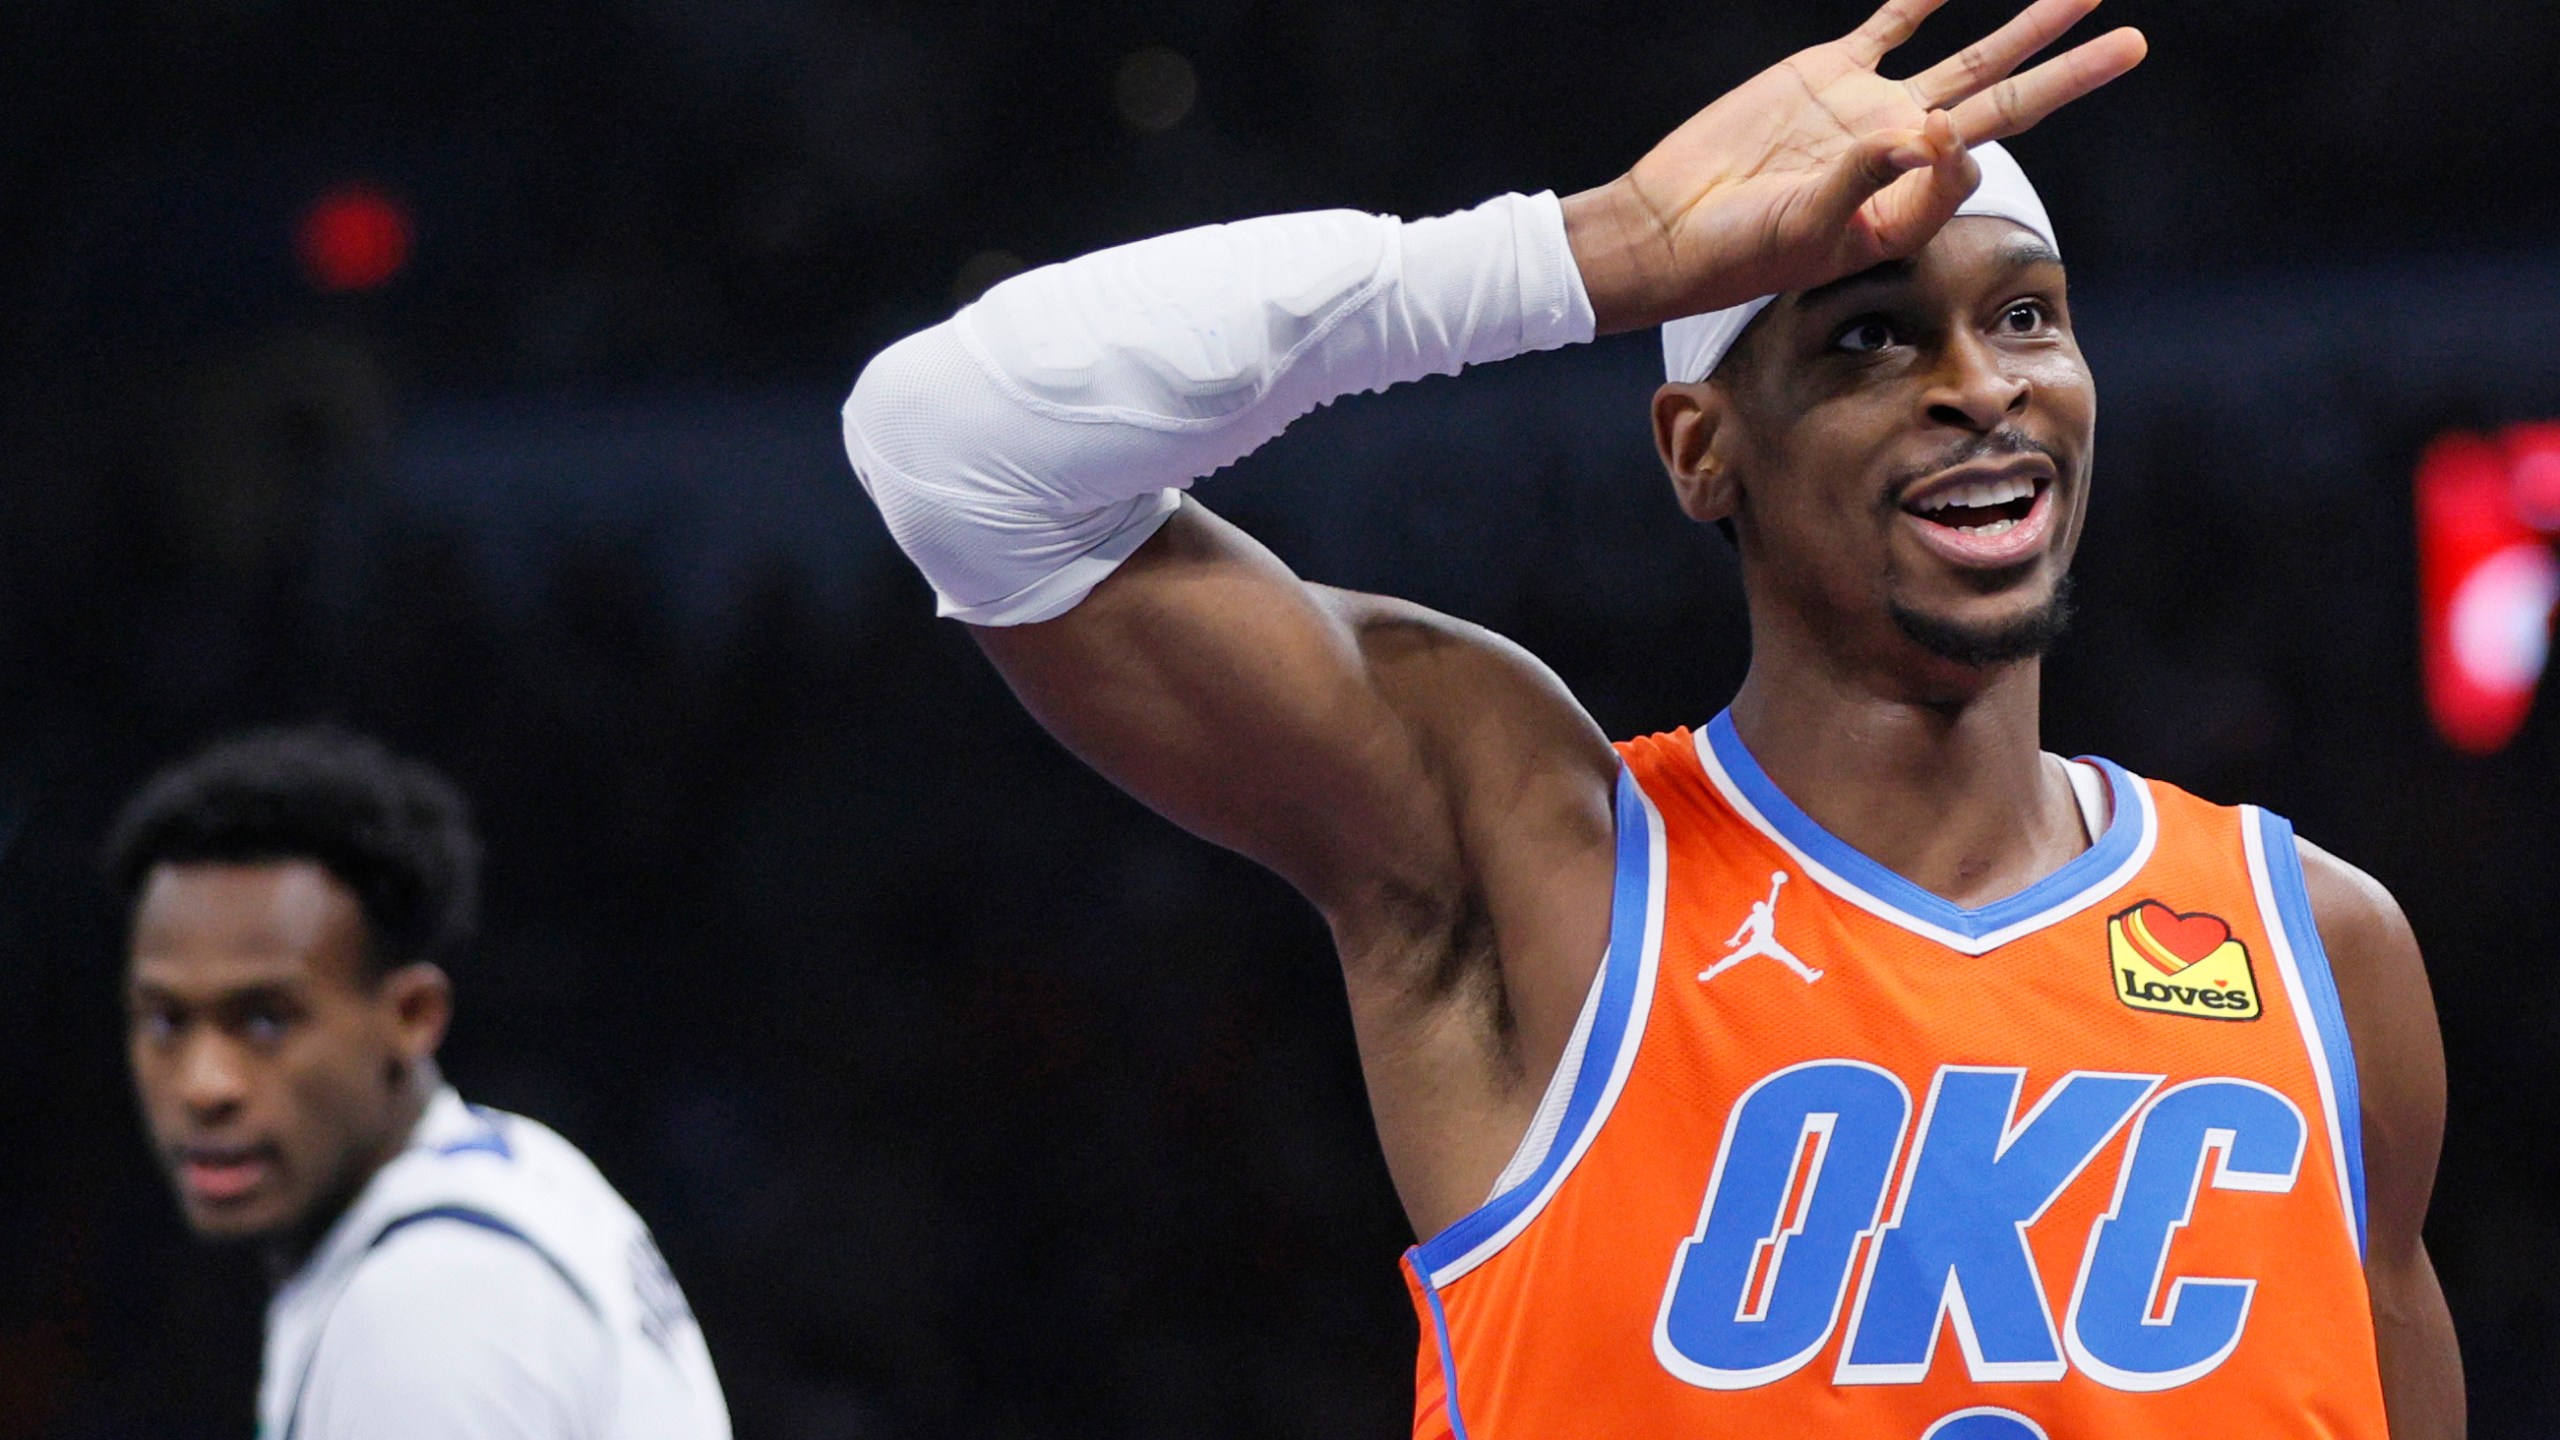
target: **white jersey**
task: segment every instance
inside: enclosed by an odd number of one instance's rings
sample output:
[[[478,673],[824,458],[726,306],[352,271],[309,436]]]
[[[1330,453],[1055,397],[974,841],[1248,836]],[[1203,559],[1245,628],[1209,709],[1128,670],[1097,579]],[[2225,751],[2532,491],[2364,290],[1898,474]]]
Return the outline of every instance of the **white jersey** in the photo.
[[[258,1412],[263,1440],[729,1440],[730,1422],[701,1332],[644,1224],[579,1151],[550,1129],[523,1117],[472,1105],[447,1086],[434,1096],[404,1150],[379,1170],[269,1305]]]

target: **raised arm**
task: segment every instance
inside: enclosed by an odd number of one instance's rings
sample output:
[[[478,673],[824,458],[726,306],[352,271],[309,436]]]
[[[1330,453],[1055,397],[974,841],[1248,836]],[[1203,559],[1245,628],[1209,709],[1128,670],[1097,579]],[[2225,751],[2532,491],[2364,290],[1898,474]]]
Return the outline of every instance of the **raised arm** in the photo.
[[[1304,585],[1261,546],[1180,494],[1180,487],[1247,454],[1299,416],[1341,395],[1589,337],[1592,323],[1554,198],[1509,196],[1462,215],[1410,224],[1349,212],[1283,216],[1191,231],[1092,255],[1010,280],[951,321],[894,345],[866,370],[847,407],[847,443],[892,529],[1044,725],[1114,780],[1183,826],[1272,866],[1342,921],[1386,898],[1442,891],[1458,872],[1447,801],[1453,758],[1415,722],[1470,697],[1489,723],[1528,726],[1538,756],[1596,795],[1604,846],[1609,749],[1551,678],[1490,636],[1415,610]]]
[[[1508,195],[1463,214],[1415,222],[1343,211],[1271,217],[1164,236],[1029,272],[874,359],[845,406],[845,435],[856,468],[898,541],[1047,729],[1122,787],[1187,829],[1268,864],[1325,911],[1341,954],[1382,1143],[1415,1225],[1427,1233],[1474,1205],[1517,1141],[1571,1029],[1607,938],[1615,754],[1555,676],[1497,636],[1405,604],[1305,584],[1264,548],[1180,493],[1335,398],[1826,280],[1926,244],[1979,180],[1966,143],[2015,132],[2137,62],[2140,37],[2120,30],[2013,77],[2010,72],[2094,7],[2096,0],[2037,0],[1993,36],[1910,81],[1885,80],[1874,67],[1937,2],[1894,0],[1855,33],[1792,57],[1701,112],[1610,185],[1571,198]]]
[[[2444,1057],[2428,982],[2414,934],[2392,895],[2371,877],[2306,842],[2300,843],[2307,891],[2339,988],[2360,1084],[2368,1217],[2366,1270],[2390,1432],[2398,1440],[2458,1440],[2465,1432],[2465,1400],[2460,1359],[2450,1315],[2420,1233],[2435,1179],[2445,1114]]]
[[[1489,635],[1408,609],[1304,586],[1267,551],[1176,494],[1334,398],[1820,282],[1920,247],[1977,183],[1966,144],[2017,132],[2140,60],[2140,36],[2118,30],[2021,74],[2010,73],[2094,8],[2097,0],[2038,0],[1995,34],[1910,80],[1887,80],[1875,68],[1938,0],[1893,0],[1854,33],[1793,56],[1706,108],[1610,185],[1571,198],[1507,196],[1462,215],[1411,223],[1347,212],[1272,217],[1142,241],[1013,278],[949,321],[892,346],[868,367],[846,408],[847,447],[894,534],[937,586],[944,612],[982,627],[981,643],[1041,720],[1122,786],[1189,828],[1271,864],[1333,913],[1414,884],[1437,888],[1473,864],[1456,829],[1482,788],[1505,804],[1559,776],[1606,845],[1609,752],[1553,677]]]

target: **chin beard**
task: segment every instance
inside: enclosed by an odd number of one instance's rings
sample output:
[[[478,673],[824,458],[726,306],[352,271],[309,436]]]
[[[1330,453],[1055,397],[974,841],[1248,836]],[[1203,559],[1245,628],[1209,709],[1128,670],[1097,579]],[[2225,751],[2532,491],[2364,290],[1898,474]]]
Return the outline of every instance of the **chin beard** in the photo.
[[[2044,655],[2066,632],[2071,616],[2071,577],[2066,574],[2058,581],[2048,601],[2027,614],[1996,626],[1969,626],[1911,609],[1897,602],[1888,606],[1894,623],[1906,637],[1936,657],[1971,669],[1984,670]]]

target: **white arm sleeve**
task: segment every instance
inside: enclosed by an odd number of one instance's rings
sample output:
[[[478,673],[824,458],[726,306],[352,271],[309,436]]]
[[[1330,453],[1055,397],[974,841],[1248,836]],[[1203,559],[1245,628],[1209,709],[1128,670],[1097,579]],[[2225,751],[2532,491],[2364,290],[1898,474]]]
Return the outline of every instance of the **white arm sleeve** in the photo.
[[[301,1399],[295,1440],[602,1440],[612,1432],[616,1389],[612,1353],[598,1317],[541,1254],[518,1240],[463,1224],[426,1224],[405,1229],[364,1260],[330,1313]]]
[[[1504,196],[1457,215],[1410,223],[1346,210],[1283,215],[1185,231],[1103,251],[1013,277],[948,321],[893,344],[866,367],[844,408],[844,436],[854,467],[901,546],[936,588],[940,613],[987,626],[1046,620],[1074,606],[1163,523],[1186,485],[1244,457],[1311,410],[1340,397],[1593,337],[1594,314],[1565,236],[1560,201],[1545,194]]]

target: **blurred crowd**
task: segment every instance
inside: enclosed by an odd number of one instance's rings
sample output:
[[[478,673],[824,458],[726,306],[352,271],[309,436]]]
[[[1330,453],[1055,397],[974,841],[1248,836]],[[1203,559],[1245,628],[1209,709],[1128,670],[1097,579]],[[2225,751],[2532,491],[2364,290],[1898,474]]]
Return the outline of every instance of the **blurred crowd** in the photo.
[[[1595,184],[1720,86],[1858,19],[1860,5],[853,4],[811,0],[625,0],[333,7],[279,0],[14,5],[0,30],[0,794],[0,1223],[0,1437],[223,1436],[246,1431],[262,1281],[245,1258],[190,1246],[143,1151],[121,1067],[115,930],[90,863],[108,814],[147,770],[239,726],[328,717],[434,760],[477,800],[490,848],[488,939],[464,966],[448,1071],[468,1096],[538,1116],[582,1144],[652,1223],[699,1311],[744,1437],[1391,1436],[1404,1421],[1414,1333],[1393,1261],[1409,1241],[1376,1153],[1322,926],[1277,883],[1178,834],[1079,769],[1039,733],[888,550],[833,446],[833,404],[868,351],[1020,267],[1137,234],[1254,211],[1345,204],[1421,214],[1505,188]],[[2502,758],[2457,762],[2427,736],[2414,682],[2406,466],[2437,429],[2560,413],[2559,151],[2500,139],[2553,131],[2560,19],[2525,5],[2119,4],[2155,45],[2139,77],[2018,146],[2053,202],[2106,401],[2078,632],[2049,668],[2051,735],[2226,801],[2260,800],[2394,886],[2431,953],[2451,1057],[2454,1109],[2433,1242],[2467,1347],[2476,1435],[2540,1434],[2560,1410],[2540,1381],[2560,1340],[2560,1164],[2502,1126],[2560,1099],[2544,1058],[2560,1025],[2560,765],[2549,706]],[[1653,357],[1639,336],[1329,411],[1209,495],[1316,577],[1404,593],[1506,631],[1552,662],[1616,735],[1704,720],[1742,673],[1742,630],[1727,552],[1672,511],[1640,429]],[[396,275],[332,291],[295,240],[314,200],[361,182],[408,227]],[[1999,5],[1957,0],[1926,36],[1971,34]]]

